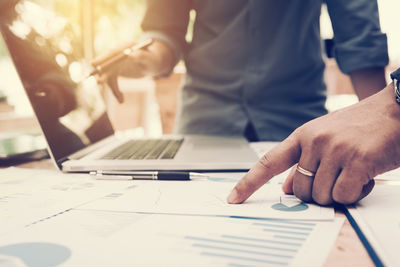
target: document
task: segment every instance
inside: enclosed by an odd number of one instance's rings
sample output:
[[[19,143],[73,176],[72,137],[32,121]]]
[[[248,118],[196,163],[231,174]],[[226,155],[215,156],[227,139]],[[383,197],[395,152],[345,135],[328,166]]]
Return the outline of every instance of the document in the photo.
[[[59,214],[74,207],[104,196],[108,193],[129,186],[129,182],[125,181],[121,181],[118,183],[109,183],[109,181],[95,181],[86,174],[64,174],[59,171],[53,170],[24,169],[20,168],[7,168],[0,171],[0,235],[36,222],[43,219]]]
[[[177,181],[132,181],[131,185],[123,190],[115,191],[103,197],[87,203],[78,207],[79,209],[127,212],[144,212],[170,214],[203,215],[214,216],[241,216],[261,218],[272,218],[306,220],[331,220],[335,217],[333,208],[304,203],[292,195],[286,195],[282,192],[281,185],[272,183],[265,185],[257,191],[246,201],[241,205],[228,204],[226,199],[236,183],[238,177],[230,179],[230,174],[220,174],[219,177],[211,177],[205,180]]]
[[[268,264],[288,266],[322,266],[344,221],[333,217],[333,209],[304,203],[293,196],[282,194],[281,187],[282,175],[271,180],[242,205],[228,205],[225,199],[236,183],[245,173],[216,173],[203,180],[181,181],[122,181],[96,180],[86,174],[64,174],[58,171],[10,168],[0,171],[0,266],[189,266],[264,266]]]
[[[381,262],[386,266],[400,266],[399,247],[400,249],[400,213],[399,209],[400,199],[400,185],[391,185],[389,182],[389,185],[384,185],[380,184],[376,185],[371,194],[361,201],[355,206],[348,209],[351,215],[355,220],[358,226],[367,239],[369,243],[377,254]]]
[[[400,168],[398,168],[393,170],[377,176],[377,177],[373,178],[377,181],[390,181],[394,184],[400,185]]]
[[[30,226],[17,233],[10,234],[0,239],[0,263],[9,266],[19,266],[14,263],[21,262],[27,266],[169,266],[322,266],[325,261],[343,223],[343,218],[325,222],[310,222],[287,220],[261,219],[214,217],[127,213],[81,210],[72,210],[55,217]]]
[[[218,173],[204,181],[118,181],[96,180],[85,174],[65,174],[55,170],[44,170],[13,168],[0,170],[0,235],[60,214],[71,209],[106,210],[111,211],[184,214],[199,215],[234,216],[243,216],[263,218],[271,218],[317,220],[332,220],[334,215],[333,209],[310,204],[303,203],[293,196],[287,196],[282,193],[279,182],[280,177],[261,188],[258,192],[242,205],[229,205],[226,201],[226,197],[243,174],[228,174]]]

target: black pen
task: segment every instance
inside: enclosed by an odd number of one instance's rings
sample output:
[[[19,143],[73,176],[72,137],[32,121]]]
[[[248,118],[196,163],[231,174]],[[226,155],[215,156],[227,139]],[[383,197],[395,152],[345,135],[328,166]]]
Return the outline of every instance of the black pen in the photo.
[[[94,66],[94,70],[88,75],[90,76],[100,74],[106,70],[113,65],[121,61],[127,57],[133,52],[137,50],[143,49],[147,47],[153,43],[153,39],[147,39],[129,48],[127,48],[123,50],[119,53],[103,60],[103,62]]]
[[[194,179],[204,178],[208,178],[208,176],[204,174],[200,173],[191,172],[169,171],[111,171],[113,170],[107,171],[103,171],[99,170],[90,172],[90,175],[96,179],[107,180],[165,180],[186,181]]]

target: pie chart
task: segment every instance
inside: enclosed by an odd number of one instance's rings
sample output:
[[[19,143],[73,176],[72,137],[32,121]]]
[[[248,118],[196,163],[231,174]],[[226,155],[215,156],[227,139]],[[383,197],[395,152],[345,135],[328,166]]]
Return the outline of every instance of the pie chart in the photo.
[[[6,261],[7,257],[10,259],[15,259],[21,262],[26,266],[31,267],[45,267],[56,266],[64,262],[71,256],[71,252],[68,248],[61,245],[52,243],[36,242],[32,242],[30,243],[20,243],[4,246],[0,246],[0,256],[3,256],[3,260],[6,260],[0,265],[7,266],[19,266],[14,264],[17,261]]]
[[[284,195],[280,197],[279,203],[273,204],[271,207],[272,209],[285,212],[300,212],[308,209],[310,207],[305,203],[304,203],[299,199],[296,197],[292,195]]]
[[[296,205],[292,206],[288,206],[282,203],[277,203],[273,205],[272,204],[272,208],[276,210],[287,212],[296,212],[303,211],[308,209],[308,205],[304,203],[300,203]]]

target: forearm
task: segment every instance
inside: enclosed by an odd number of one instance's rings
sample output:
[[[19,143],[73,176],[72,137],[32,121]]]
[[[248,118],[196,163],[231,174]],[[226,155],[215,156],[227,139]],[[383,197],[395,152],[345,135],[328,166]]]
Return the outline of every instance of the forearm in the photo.
[[[373,68],[369,68],[361,69],[350,72],[351,80],[355,91],[360,101],[361,100],[370,96],[376,93],[382,89],[386,86],[385,75],[385,71],[383,67],[375,67]]]
[[[154,54],[155,66],[152,73],[148,73],[153,76],[158,76],[170,73],[172,70],[175,64],[174,55],[173,49],[166,44],[161,41],[156,41],[148,48],[149,52],[150,52]]]

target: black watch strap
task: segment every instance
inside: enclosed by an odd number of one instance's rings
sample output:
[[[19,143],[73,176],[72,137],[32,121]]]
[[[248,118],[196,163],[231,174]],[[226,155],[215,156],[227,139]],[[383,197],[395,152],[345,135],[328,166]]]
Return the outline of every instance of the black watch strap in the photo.
[[[392,81],[393,79],[394,86],[394,90],[396,102],[400,105],[400,68],[390,74]]]

